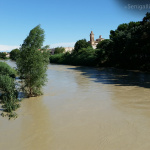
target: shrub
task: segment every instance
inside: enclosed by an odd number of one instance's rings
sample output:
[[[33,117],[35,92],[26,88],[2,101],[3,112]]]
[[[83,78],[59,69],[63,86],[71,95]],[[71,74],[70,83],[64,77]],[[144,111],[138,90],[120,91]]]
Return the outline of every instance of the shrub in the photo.
[[[94,50],[93,48],[89,47],[87,48],[83,48],[79,50],[78,49],[78,53],[74,52],[70,54],[68,53],[61,54],[51,55],[50,58],[50,62],[53,63],[66,64],[73,65],[77,65],[92,66],[96,66],[98,62],[96,61],[98,60],[97,57],[98,57],[97,52],[99,50]]]
[[[11,77],[15,77],[15,72],[16,74],[15,70],[10,67],[10,66],[3,62],[0,62],[0,91],[1,95],[0,97],[2,104],[2,108],[5,110],[2,110],[8,113],[5,115],[9,117],[9,119],[13,117],[16,118],[17,116],[17,114],[12,111],[15,111],[19,106],[20,108],[20,104],[18,104],[18,98],[17,100],[18,94],[18,93],[15,86],[15,82],[14,78]],[[1,115],[1,116],[5,116],[3,112]]]
[[[19,57],[20,51],[19,49],[15,49],[11,51],[10,54],[10,58],[13,60],[15,60]]]
[[[10,77],[15,78],[16,74],[16,71],[12,68],[6,63],[4,62],[0,62],[0,74],[10,76]]]
[[[7,59],[6,54],[7,53],[1,52],[0,53],[0,58],[5,59]]]
[[[58,54],[63,53],[65,52],[65,48],[63,47],[59,47],[55,48],[54,54]]]
[[[14,79],[6,75],[1,75],[0,73],[0,90],[5,93],[9,94],[13,92],[15,90],[15,86]]]

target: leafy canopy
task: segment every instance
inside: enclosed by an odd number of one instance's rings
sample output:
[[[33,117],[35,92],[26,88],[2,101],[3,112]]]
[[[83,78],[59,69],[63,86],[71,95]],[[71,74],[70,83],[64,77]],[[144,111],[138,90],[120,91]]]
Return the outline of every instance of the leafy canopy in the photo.
[[[65,48],[63,47],[58,47],[56,48],[55,49],[55,53],[54,51],[55,54],[64,53],[65,52]]]
[[[10,53],[10,58],[13,60],[15,60],[19,57],[20,51],[19,49],[13,49]]]
[[[16,75],[16,71],[12,68],[6,63],[4,62],[0,62],[0,74],[9,76],[15,78]]]
[[[90,43],[87,42],[86,39],[81,39],[83,40],[79,40],[75,43],[74,50],[76,52],[77,52],[81,49],[84,48],[91,47]]]
[[[18,59],[17,60],[17,65],[20,75],[24,80],[24,86],[23,88],[25,92],[26,92],[28,96],[37,96],[42,94],[41,89],[43,85],[44,87],[46,80],[47,82],[46,73],[47,67],[49,60],[49,52],[47,51],[48,47],[47,46],[42,48],[42,47],[44,40],[44,31],[45,30],[41,29],[40,25],[38,25],[30,31],[29,35],[27,37],[24,41],[20,49],[20,54]]]

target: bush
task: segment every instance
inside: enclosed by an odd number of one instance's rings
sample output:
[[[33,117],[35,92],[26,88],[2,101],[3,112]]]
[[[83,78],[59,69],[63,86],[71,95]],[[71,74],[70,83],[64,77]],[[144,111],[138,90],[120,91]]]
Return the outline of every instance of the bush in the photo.
[[[10,54],[10,58],[13,60],[15,60],[19,57],[20,51],[19,49],[15,49],[11,51]]]
[[[7,53],[1,52],[0,53],[0,58],[5,59],[7,59],[6,54]]]
[[[19,105],[21,104],[18,104],[19,101],[14,93],[10,93],[9,96],[5,95],[7,96],[3,96],[3,102],[2,109],[3,107],[5,112],[10,112],[14,111],[21,106]]]
[[[98,57],[97,52],[99,50],[94,50],[94,49],[90,47],[88,48],[83,48],[79,50],[78,49],[78,53],[74,52],[70,54],[68,53],[53,55],[50,56],[50,62],[53,63],[66,64],[73,65],[77,65],[92,66],[96,66],[98,62],[96,61],[98,60],[97,57]]]
[[[50,56],[50,62],[53,63],[62,63],[62,58],[63,60],[64,54],[62,52],[61,54],[57,54],[53,55]]]
[[[4,75],[0,75],[0,90],[5,93],[9,93],[8,94],[14,91],[15,87],[14,79],[9,77],[10,76]]]
[[[63,53],[65,52],[65,48],[63,47],[59,47],[55,48],[54,54],[58,54]]]
[[[15,81],[13,77],[15,77],[15,72],[16,74],[15,70],[10,67],[10,66],[3,62],[0,62],[0,92],[1,94],[0,99],[2,103],[2,108],[5,110],[2,110],[8,113],[5,115],[9,117],[9,119],[13,117],[17,118],[17,114],[12,111],[15,111],[19,106],[20,108],[20,104],[18,104],[18,93],[15,86]],[[5,116],[4,113],[0,114],[4,117]]]
[[[0,62],[0,74],[10,76],[10,77],[15,78],[16,74],[16,71],[12,68],[6,63],[4,62]]]

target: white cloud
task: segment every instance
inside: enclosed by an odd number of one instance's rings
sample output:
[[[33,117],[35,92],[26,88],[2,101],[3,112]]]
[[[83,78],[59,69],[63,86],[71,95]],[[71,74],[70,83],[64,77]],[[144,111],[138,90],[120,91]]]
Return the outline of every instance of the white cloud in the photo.
[[[17,48],[21,47],[20,46],[16,46],[4,45],[0,45],[0,52],[9,52],[14,49]]]
[[[71,42],[69,43],[58,43],[52,44],[51,43],[50,48],[61,47],[61,46],[64,47],[74,47],[75,43],[76,42]],[[0,52],[9,52],[14,49],[17,48],[21,47],[20,46],[16,46],[4,45],[0,45]]]
[[[64,47],[74,47],[75,43],[76,42],[71,42],[69,43],[58,43],[52,44],[51,43],[50,48],[61,47],[61,46]]]

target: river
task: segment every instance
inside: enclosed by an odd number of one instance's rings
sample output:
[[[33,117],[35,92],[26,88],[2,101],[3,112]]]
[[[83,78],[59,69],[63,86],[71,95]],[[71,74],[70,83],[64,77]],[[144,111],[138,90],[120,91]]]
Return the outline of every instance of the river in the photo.
[[[99,68],[99,69],[87,67],[60,65],[52,64],[48,66],[48,83],[43,89],[44,95],[39,97],[24,99],[21,104],[21,108],[17,109],[18,117],[16,120],[0,117],[0,150],[146,150],[150,149],[150,74],[107,68]],[[7,61],[12,67],[16,66],[12,61]]]

